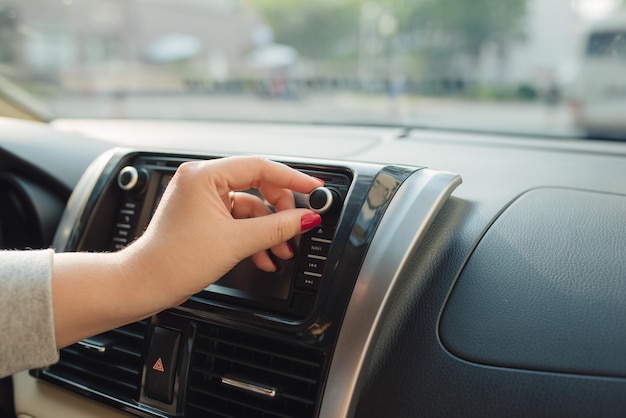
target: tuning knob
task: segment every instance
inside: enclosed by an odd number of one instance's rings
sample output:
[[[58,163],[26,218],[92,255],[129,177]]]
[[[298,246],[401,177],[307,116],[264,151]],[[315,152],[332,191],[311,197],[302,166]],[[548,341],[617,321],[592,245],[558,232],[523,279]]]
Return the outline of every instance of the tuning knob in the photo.
[[[141,192],[147,183],[148,175],[145,170],[139,168],[139,170],[132,166],[126,166],[118,173],[117,182],[118,186],[125,191],[130,191]]]
[[[319,187],[314,190],[308,195],[307,200],[307,207],[312,210],[318,213],[322,214],[328,212],[337,207],[340,201],[339,195],[333,190],[329,189],[325,187]]]

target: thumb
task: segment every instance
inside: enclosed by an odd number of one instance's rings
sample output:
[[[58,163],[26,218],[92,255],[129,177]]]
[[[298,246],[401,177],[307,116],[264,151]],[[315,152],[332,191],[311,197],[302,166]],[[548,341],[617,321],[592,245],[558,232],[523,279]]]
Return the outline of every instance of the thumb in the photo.
[[[319,214],[307,209],[289,209],[263,216],[238,220],[236,228],[240,229],[237,237],[240,237],[239,247],[244,253],[243,258],[250,256],[260,251],[266,250],[287,241],[297,235],[321,224],[322,219]]]

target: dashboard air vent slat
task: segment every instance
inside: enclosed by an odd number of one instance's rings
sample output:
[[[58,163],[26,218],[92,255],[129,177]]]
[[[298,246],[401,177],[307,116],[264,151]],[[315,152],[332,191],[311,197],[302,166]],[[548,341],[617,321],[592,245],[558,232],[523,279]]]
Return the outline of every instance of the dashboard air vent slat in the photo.
[[[118,328],[95,337],[99,341],[104,341],[103,350],[98,350],[96,346],[89,348],[84,344],[75,344],[62,350],[60,354],[60,361],[56,364],[47,368],[44,373],[50,376],[55,376],[105,394],[128,400],[138,398],[142,369],[142,352],[144,336],[147,326],[147,319]]]
[[[296,417],[313,417],[316,413],[325,358],[322,352],[310,348],[282,342],[265,337],[255,336],[225,328],[214,326],[200,326],[198,331],[192,354],[185,416],[217,417],[283,418]],[[257,394],[222,384],[222,377],[239,377],[243,380],[256,382],[261,386],[276,388],[276,397],[270,397]]]

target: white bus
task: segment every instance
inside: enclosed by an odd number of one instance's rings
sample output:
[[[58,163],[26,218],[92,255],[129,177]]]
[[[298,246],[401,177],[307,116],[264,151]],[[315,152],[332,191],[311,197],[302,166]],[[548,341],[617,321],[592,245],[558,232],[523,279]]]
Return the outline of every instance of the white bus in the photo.
[[[585,134],[590,137],[611,137],[626,138],[626,13],[619,13],[594,23],[585,33],[582,45],[579,73],[575,85],[575,97],[572,102],[573,108],[574,124]]]

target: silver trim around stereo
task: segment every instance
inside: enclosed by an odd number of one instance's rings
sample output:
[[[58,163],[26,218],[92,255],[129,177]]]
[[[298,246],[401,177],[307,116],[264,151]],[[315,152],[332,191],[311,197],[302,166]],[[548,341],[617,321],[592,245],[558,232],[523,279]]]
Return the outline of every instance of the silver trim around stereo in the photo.
[[[409,257],[423,237],[438,212],[452,192],[461,182],[461,178],[458,174],[422,169],[409,176],[399,188],[390,203],[374,235],[356,282],[346,313],[332,360],[320,410],[320,418],[353,417],[356,408],[362,368],[369,356],[372,342],[378,331],[379,322],[387,304],[392,290]]]
[[[65,209],[54,237],[52,247],[58,252],[62,252],[66,250],[72,234],[75,234],[77,225],[94,190],[95,186],[106,166],[120,149],[113,149],[102,154],[91,163],[86,170],[75,187],[66,205]]]

